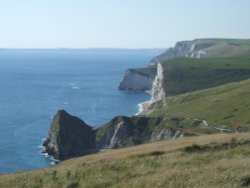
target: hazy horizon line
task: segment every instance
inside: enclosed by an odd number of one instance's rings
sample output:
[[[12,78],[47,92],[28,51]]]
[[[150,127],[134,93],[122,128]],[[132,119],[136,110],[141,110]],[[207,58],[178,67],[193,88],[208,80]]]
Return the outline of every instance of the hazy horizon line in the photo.
[[[147,48],[132,48],[114,47],[110,48],[112,47],[93,47],[79,48],[63,47],[58,47],[52,48],[54,47],[48,48],[50,47],[46,48],[37,48],[39,47],[31,48],[24,48],[20,47],[16,48],[14,47],[10,47],[4,48],[6,47],[0,47],[0,50],[159,50],[168,48],[166,47],[157,47],[153,48],[155,47],[149,48],[151,47]]]
[[[170,46],[160,47],[0,47],[0,50],[155,50],[153,49],[157,50],[166,49],[174,46],[170,45]],[[178,42],[190,41],[197,40],[237,40],[250,40],[250,38],[236,38],[232,37],[227,38],[219,37],[208,37],[200,38],[202,37],[198,37],[188,40],[179,40],[175,42],[175,44]]]

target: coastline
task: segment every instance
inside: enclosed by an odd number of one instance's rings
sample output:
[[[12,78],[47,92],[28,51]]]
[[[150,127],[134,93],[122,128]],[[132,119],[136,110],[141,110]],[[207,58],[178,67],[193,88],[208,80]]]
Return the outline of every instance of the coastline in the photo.
[[[139,107],[138,113],[134,114],[137,116],[144,116],[148,114],[150,105],[151,105],[151,100],[147,101],[146,101],[138,104],[138,109]]]
[[[61,162],[62,161],[60,161],[56,159],[52,156],[50,155],[46,152],[46,147],[43,145],[44,141],[48,138],[43,138],[42,140],[42,144],[38,147],[41,148],[40,153],[43,157],[48,158],[51,160],[50,163],[51,166],[53,166]]]
[[[151,105],[151,99],[148,100],[138,104],[138,112],[134,115],[139,116],[143,116],[148,114],[150,105]],[[148,93],[152,98],[152,94],[151,96],[152,92],[151,90],[147,90],[143,92]]]

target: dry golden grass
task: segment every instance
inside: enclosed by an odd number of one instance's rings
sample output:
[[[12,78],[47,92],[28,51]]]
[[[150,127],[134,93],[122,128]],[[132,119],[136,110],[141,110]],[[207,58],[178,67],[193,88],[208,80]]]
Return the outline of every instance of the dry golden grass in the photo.
[[[190,145],[195,144],[204,145],[208,144],[212,142],[216,142],[221,143],[230,141],[232,138],[239,139],[250,139],[250,133],[237,133],[235,134],[219,134],[207,135],[191,137],[184,137],[176,139],[157,142],[154,143],[144,144],[137,146],[129,147],[115,150],[111,150],[90,155],[84,156],[86,157],[81,157],[77,159],[79,162],[94,162],[98,160],[113,159],[118,159],[125,158],[130,156],[148,153],[158,150],[167,152],[171,152]],[[66,160],[63,164],[69,164],[75,161],[76,159]]]
[[[136,188],[141,187],[145,188],[158,187],[240,187],[242,178],[250,176],[250,133],[238,134],[220,134],[181,138],[174,140],[165,141],[117,150],[108,151],[83,157],[68,160],[51,168],[44,169],[23,173],[19,173],[0,176],[0,187],[83,187],[89,188],[106,187],[126,187]],[[189,150],[192,152],[186,152],[185,148],[194,146],[198,144],[202,150]],[[201,148],[209,148],[204,150]]]

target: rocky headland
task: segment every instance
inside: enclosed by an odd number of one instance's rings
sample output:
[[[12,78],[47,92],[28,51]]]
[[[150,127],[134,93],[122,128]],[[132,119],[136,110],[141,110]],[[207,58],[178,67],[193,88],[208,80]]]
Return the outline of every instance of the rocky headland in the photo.
[[[88,125],[83,121],[77,117],[73,116],[69,114],[64,110],[60,110],[54,117],[49,132],[48,138],[44,141],[43,145],[45,148],[45,152],[52,156],[56,159],[63,160],[69,158],[69,156],[73,157],[83,155],[92,152],[95,147],[95,134],[92,127]]]
[[[58,160],[62,160],[97,152],[106,149],[112,149],[124,147],[137,145],[139,144],[175,138],[181,136],[182,133],[173,128],[164,127],[162,123],[162,118],[157,118],[142,116],[134,116],[130,117],[122,116],[117,116],[104,125],[96,129],[88,125],[83,121],[77,117],[71,115],[64,110],[59,110],[56,114],[53,119],[48,137],[43,143],[44,151]]]
[[[219,131],[208,123],[205,126],[202,122],[207,122],[194,114],[194,117],[186,117],[182,115],[176,116],[179,112],[165,114],[167,107],[173,104],[179,104],[186,98],[183,94],[184,99],[175,101],[174,98],[168,101],[167,98],[174,96],[221,85],[232,82],[243,80],[249,78],[250,73],[248,69],[244,70],[237,67],[233,68],[230,61],[230,57],[237,57],[243,54],[249,53],[249,48],[242,40],[220,39],[195,39],[197,40],[179,42],[172,48],[167,49],[164,53],[154,58],[146,68],[134,69],[127,69],[119,85],[119,89],[123,90],[138,91],[151,91],[151,100],[145,103],[142,113],[137,116],[125,117],[127,116],[118,116],[98,128],[93,128],[77,117],[71,115],[64,110],[58,111],[52,122],[48,137],[44,142],[45,152],[59,160],[64,160],[72,157],[84,155],[106,149],[111,149],[137,145],[152,142],[168,139],[173,139],[182,136],[187,136],[213,133]],[[215,58],[219,58],[212,67],[211,66]],[[203,62],[202,59],[208,60],[210,62]],[[216,67],[220,63],[221,69]]]

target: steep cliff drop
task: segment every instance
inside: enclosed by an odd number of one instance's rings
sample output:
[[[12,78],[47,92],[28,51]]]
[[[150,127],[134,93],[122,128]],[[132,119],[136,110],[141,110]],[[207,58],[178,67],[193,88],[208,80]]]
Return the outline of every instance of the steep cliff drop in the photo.
[[[207,57],[209,56],[210,47],[216,45],[218,42],[214,40],[198,39],[194,39],[196,40],[188,41],[181,41],[176,43],[174,47],[169,48],[163,53],[158,56],[152,59],[149,65],[149,66],[153,66],[162,61],[170,59],[182,57],[191,58],[198,58],[196,59]]]
[[[152,87],[152,83],[154,79],[152,75],[145,73],[142,72],[137,70],[138,69],[127,69],[122,79],[119,84],[119,89],[121,90],[138,91],[143,91],[150,90]]]
[[[166,94],[163,87],[163,79],[164,75],[163,72],[163,68],[160,62],[159,64],[158,62],[157,67],[157,74],[153,83],[153,85],[151,95],[152,95],[150,103],[157,102],[155,101],[163,100],[165,98]]]
[[[185,41],[177,42],[175,46],[171,48],[169,48],[163,53],[158,56],[157,56],[151,60],[148,66],[149,67],[137,69],[127,69],[119,85],[119,89],[122,90],[137,91],[141,91],[152,90],[153,84],[156,84],[155,79],[158,79],[157,76],[159,72],[159,66],[157,69],[157,65],[163,61],[170,59],[181,57],[194,58],[201,58],[209,56],[209,52],[211,51],[210,47],[215,45],[219,42],[212,40],[201,39],[198,39],[190,41]]]
[[[50,129],[48,138],[44,141],[43,146],[45,147],[45,151],[50,155],[59,160],[64,160],[76,156],[84,155],[84,154],[92,152],[95,147],[95,133],[93,129],[80,119],[67,113],[65,110],[59,110],[54,117]]]
[[[93,129],[80,119],[67,113],[65,110],[60,110],[54,117],[49,133],[48,138],[44,141],[43,145],[45,148],[45,152],[54,157],[54,159],[63,160],[96,152],[105,149],[111,149],[137,145],[139,144],[174,138],[180,136],[180,132],[172,128],[166,127],[162,122],[162,118],[158,118],[142,116],[131,116],[133,117],[119,116],[115,117],[104,125],[96,129]]]

